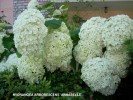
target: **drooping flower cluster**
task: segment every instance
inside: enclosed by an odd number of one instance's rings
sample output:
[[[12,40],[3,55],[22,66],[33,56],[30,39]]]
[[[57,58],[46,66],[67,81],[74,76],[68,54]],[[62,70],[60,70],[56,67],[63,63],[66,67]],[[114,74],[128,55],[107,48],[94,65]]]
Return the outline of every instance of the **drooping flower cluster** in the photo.
[[[43,68],[42,59],[41,58],[37,58],[36,61],[34,58],[30,58],[26,56],[22,56],[20,60],[19,58],[18,69],[18,74],[20,78],[20,79],[24,79],[28,81],[30,83],[39,83],[39,80],[42,79],[45,72],[45,69]]]
[[[13,29],[14,33],[14,37],[15,45],[18,51],[18,52],[22,54],[22,56],[19,60],[17,65],[18,67],[18,73],[20,78],[23,79],[27,80],[29,82],[34,83],[34,82],[38,83],[41,78],[43,77],[45,70],[43,69],[43,65],[45,65],[47,69],[51,71],[52,72],[59,68],[63,71],[69,71],[70,69],[70,64],[72,56],[72,46],[73,48],[71,37],[70,39],[69,31],[67,27],[63,21],[58,29],[53,29],[49,30],[49,34],[47,36],[48,31],[44,24],[45,22],[45,20],[43,16],[36,8],[36,7],[38,4],[36,0],[31,0],[31,1],[28,5],[28,9],[27,9],[20,14],[14,24]],[[46,19],[46,20],[50,20],[50,18]]]
[[[38,4],[37,0],[31,0],[29,4],[28,5],[28,9],[24,10],[18,17],[14,24],[13,28],[14,36],[15,46],[20,54],[22,54],[22,56],[19,60],[17,66],[18,64],[18,73],[20,78],[23,79],[27,80],[28,82],[32,83],[36,82],[37,84],[39,81],[43,76],[45,72],[45,71],[43,68],[43,59],[44,45],[44,41],[48,31],[45,25],[44,26],[45,21],[44,17],[39,10],[36,9],[36,7]]]
[[[132,39],[133,35],[133,20],[131,19],[126,15],[118,15],[116,16],[108,18],[110,19],[103,20],[103,23],[99,24],[96,23],[100,21],[97,18],[97,17],[92,18],[89,20],[84,24],[82,26],[79,34],[80,40],[74,51],[76,60],[81,64],[83,65],[82,69],[82,73],[81,77],[85,82],[93,91],[97,91],[100,92],[105,95],[110,95],[114,94],[120,81],[120,78],[122,78],[126,76],[127,72],[127,67],[129,67],[131,61],[127,51],[124,49],[123,45],[126,40]],[[99,21],[92,21],[92,23],[90,23],[92,19],[95,19]],[[98,54],[97,50],[101,52],[101,54]],[[107,48],[106,49],[103,53],[103,48]],[[91,29],[91,26],[93,26],[94,29]],[[98,48],[94,48],[95,46],[100,47]],[[96,33],[101,35],[93,35],[96,34]],[[97,37],[99,40],[101,41],[97,41]],[[88,48],[88,45],[92,45],[90,46]],[[91,52],[88,51],[92,50],[91,51]],[[87,31],[82,31],[85,30]],[[87,42],[82,42],[85,41]],[[96,41],[98,42],[93,42]],[[92,44],[89,43],[91,42]],[[89,52],[90,54],[87,53]],[[96,56],[91,56],[94,55]]]
[[[20,14],[15,22],[13,27],[14,37],[15,45],[19,52],[23,55],[29,56],[33,55],[39,57],[42,55],[43,51],[43,49],[44,39],[47,34],[47,29],[45,25],[44,24],[45,20],[43,15],[41,14],[39,10],[35,9],[28,9],[30,8],[27,9]]]
[[[82,26],[80,30],[79,36],[80,40],[74,50],[74,53],[76,61],[77,61],[81,64],[83,64],[83,62],[90,58],[90,59],[98,56],[102,56],[103,55],[102,48],[104,47],[102,39],[102,33],[100,25],[101,27],[104,24],[105,20],[105,18],[98,17],[94,17],[92,18],[91,19],[86,21]]]
[[[28,5],[28,9],[36,9],[39,5],[38,1],[36,0],[31,0]]]
[[[46,37],[45,43],[44,48],[45,46],[44,55],[44,64],[49,71],[53,72],[57,69],[59,68],[63,71],[69,71],[70,69],[70,64],[72,56],[72,46],[73,48],[71,37],[70,39],[69,31],[64,22],[62,22],[61,26],[57,29],[53,29]]]

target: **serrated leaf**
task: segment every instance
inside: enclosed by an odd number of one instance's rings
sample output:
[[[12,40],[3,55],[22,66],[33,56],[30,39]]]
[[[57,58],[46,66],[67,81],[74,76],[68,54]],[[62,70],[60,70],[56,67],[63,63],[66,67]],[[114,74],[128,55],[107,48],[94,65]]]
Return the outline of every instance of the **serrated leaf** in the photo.
[[[62,22],[63,21],[54,19],[52,20],[45,21],[46,28],[47,27],[49,27],[55,29],[59,28],[61,25]]]

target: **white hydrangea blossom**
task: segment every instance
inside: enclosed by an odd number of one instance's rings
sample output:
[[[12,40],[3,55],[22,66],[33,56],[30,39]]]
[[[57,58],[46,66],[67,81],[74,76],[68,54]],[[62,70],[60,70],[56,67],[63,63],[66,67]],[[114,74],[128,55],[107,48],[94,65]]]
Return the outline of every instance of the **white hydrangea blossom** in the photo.
[[[18,17],[14,24],[13,28],[14,36],[15,45],[18,50],[18,53],[19,51],[22,55],[31,56],[37,56],[41,57],[42,55],[43,49],[44,39],[47,34],[47,29],[44,24],[45,20],[43,16],[40,12],[41,11],[39,11],[35,9],[28,9],[24,11],[18,16]]]
[[[105,19],[100,17],[94,17],[92,18],[83,24],[80,30],[79,35],[80,39],[77,46],[76,46],[74,50],[74,54],[76,61],[80,63],[81,64],[85,61],[90,58],[90,59],[96,57],[101,56],[103,55],[102,48],[104,47],[102,37],[102,32],[100,28],[100,26],[104,23]]]
[[[109,95],[113,95],[117,89],[120,82],[120,78],[117,76],[113,76],[110,78],[110,82],[109,86],[106,87],[99,90],[99,92],[103,94],[104,95],[108,96]]]
[[[22,56],[19,60],[18,67],[17,66],[18,70],[18,74],[20,78],[20,79],[24,79],[28,81],[30,83],[38,83],[40,79],[42,79],[45,72],[45,69],[43,68],[42,59],[39,59],[39,58],[35,60],[32,58],[30,58],[26,56]]]
[[[98,38],[102,37],[98,35],[101,35],[102,34],[101,31],[101,27],[105,22],[106,19],[105,18],[97,17],[92,17],[92,18],[88,20],[84,23],[83,24],[81,27],[79,34],[79,38],[84,40],[85,39],[91,37],[92,37],[94,38],[90,39],[92,40],[95,39],[98,39],[94,37],[93,36],[93,34],[96,34],[100,37]]]
[[[2,72],[6,70],[7,68],[6,63],[4,62],[0,62],[0,72]]]
[[[0,64],[0,71],[9,70],[9,71],[13,71],[13,68],[16,67],[17,67],[18,63],[18,62],[20,58],[17,57],[16,53],[12,54],[11,54],[6,61],[4,59]]]
[[[105,95],[109,95],[114,94],[117,88],[118,84],[120,81],[120,80],[119,76],[113,74],[113,70],[109,67],[112,66],[113,66],[107,59],[98,57],[93,59],[88,59],[85,63],[84,61],[81,71],[82,72],[81,79],[83,79],[84,82],[90,87],[92,91],[97,91],[103,93]]]
[[[86,40],[88,39],[84,40],[80,40],[78,43],[78,45],[74,48],[74,52],[75,60],[81,64],[83,64],[87,59],[91,59],[97,57],[99,57],[103,55],[102,48],[103,47],[101,43],[101,45],[99,44],[95,41],[92,42],[92,40]]]
[[[61,32],[55,32],[48,34],[46,37],[45,43],[44,47],[45,45],[44,60],[45,58],[44,63],[48,70],[50,70],[52,72],[59,68],[63,71],[69,71],[70,69],[70,64],[72,56],[72,48],[73,46],[72,41],[69,35]]]
[[[20,58],[18,58],[16,53],[12,54],[8,57],[8,58],[6,62],[7,69],[12,70],[13,66],[17,67],[18,63],[18,62]]]
[[[3,45],[3,41],[2,41],[4,36],[6,35],[2,32],[0,32],[0,54],[2,54],[3,53],[5,49]]]
[[[28,5],[28,9],[36,9],[37,7],[38,5],[39,7],[39,4],[37,0],[31,0]]]
[[[110,17],[103,26],[102,28],[103,32],[102,30],[103,33],[102,36],[104,43],[104,44],[107,48],[107,50],[113,50],[111,49],[115,50],[121,48],[122,44],[127,40],[131,39],[133,35],[132,32],[133,34],[133,20],[131,19],[126,15],[118,15],[116,16]]]
[[[128,56],[128,52],[124,51],[118,51],[116,52],[112,51],[108,51],[104,54],[104,58],[108,59],[113,65],[114,65],[116,66],[112,66],[110,67],[114,67],[114,73],[120,77],[122,78],[126,77],[127,73],[127,69],[130,65],[131,63],[131,59],[129,55]]]
[[[54,32],[60,32],[65,33],[69,35],[69,29],[68,28],[64,22],[62,22],[60,27],[59,28],[54,30]]]

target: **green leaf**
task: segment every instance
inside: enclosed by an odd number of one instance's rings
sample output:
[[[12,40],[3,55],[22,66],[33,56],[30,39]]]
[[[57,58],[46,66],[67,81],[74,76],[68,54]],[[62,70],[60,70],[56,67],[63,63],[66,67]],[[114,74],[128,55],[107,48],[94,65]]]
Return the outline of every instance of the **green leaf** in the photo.
[[[18,52],[16,52],[18,58],[20,58],[22,55]]]
[[[69,7],[67,5],[63,5],[59,8],[63,10],[68,10]]]
[[[52,20],[45,21],[46,28],[47,27],[49,27],[55,29],[59,28],[61,25],[62,22],[63,21],[54,19]]]
[[[2,61],[2,59],[6,56],[7,57],[11,54],[10,51],[6,50],[1,54],[0,61]]]
[[[80,40],[78,35],[80,31],[80,29],[76,29],[78,30],[71,30],[69,31],[72,41],[73,39],[73,43],[75,46],[78,42]]]
[[[68,17],[68,14],[65,14],[61,15],[57,15],[52,17],[57,18],[61,20],[66,21]]]
[[[5,27],[7,25],[4,23],[0,23],[0,27]]]
[[[4,30],[12,29],[12,26],[6,26],[2,28],[6,29]]]
[[[43,10],[49,7],[54,5],[54,2],[49,2],[47,3],[46,3],[40,7],[38,7],[39,10]]]
[[[10,49],[12,48],[14,44],[13,35],[9,36],[11,37],[4,37],[3,40],[3,44],[5,48]]]

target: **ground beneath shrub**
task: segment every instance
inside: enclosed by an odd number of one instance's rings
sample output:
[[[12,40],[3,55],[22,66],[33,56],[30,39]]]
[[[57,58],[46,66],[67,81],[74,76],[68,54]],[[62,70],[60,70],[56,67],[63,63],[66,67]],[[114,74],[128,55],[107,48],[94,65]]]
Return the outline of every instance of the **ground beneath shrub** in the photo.
[[[129,73],[125,79],[124,77],[121,81],[121,84],[119,86],[115,94],[113,95],[111,100],[133,100],[133,64],[129,69]]]

